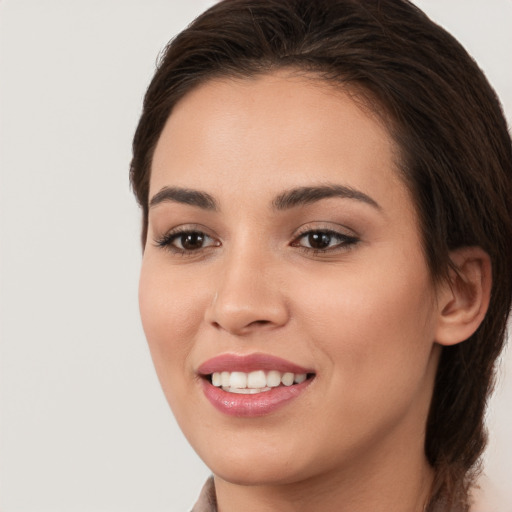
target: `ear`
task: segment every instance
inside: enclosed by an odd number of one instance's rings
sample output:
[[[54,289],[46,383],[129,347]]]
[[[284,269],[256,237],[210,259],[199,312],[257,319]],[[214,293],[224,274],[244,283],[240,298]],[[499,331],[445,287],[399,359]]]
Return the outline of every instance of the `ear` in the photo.
[[[492,269],[490,257],[481,247],[466,247],[450,252],[450,258],[455,268],[449,270],[449,280],[440,285],[437,293],[439,314],[435,341],[441,345],[453,345],[466,340],[475,332],[483,320],[488,309],[492,284]]]

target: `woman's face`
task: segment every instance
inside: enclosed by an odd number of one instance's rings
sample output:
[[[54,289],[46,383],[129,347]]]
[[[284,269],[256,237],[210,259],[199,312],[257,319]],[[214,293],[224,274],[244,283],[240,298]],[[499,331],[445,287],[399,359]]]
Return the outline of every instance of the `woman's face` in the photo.
[[[184,97],[173,110],[155,150],[150,187],[149,229],[140,282],[140,306],[144,329],[163,390],[184,433],[203,460],[220,478],[239,483],[287,483],[376,463],[377,458],[422,456],[425,425],[439,353],[434,343],[437,318],[435,293],[422,250],[415,207],[397,169],[395,147],[383,125],[348,95],[317,80],[278,73],[253,79],[209,81]]]

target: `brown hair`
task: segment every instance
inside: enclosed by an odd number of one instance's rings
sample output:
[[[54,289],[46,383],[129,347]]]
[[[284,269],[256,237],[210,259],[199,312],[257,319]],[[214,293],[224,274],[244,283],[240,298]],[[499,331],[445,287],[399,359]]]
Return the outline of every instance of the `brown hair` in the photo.
[[[145,97],[142,115],[134,137],[130,175],[133,188],[143,211],[143,243],[147,235],[148,195],[153,152],[165,123],[176,103],[197,84],[218,76],[248,77],[285,67],[310,72],[329,82],[353,86],[368,93],[371,107],[385,117],[391,133],[401,149],[401,170],[414,198],[421,225],[425,255],[435,281],[445,277],[450,266],[449,251],[462,246],[480,246],[490,255],[493,269],[493,287],[489,310],[478,331],[466,342],[443,348],[426,431],[425,454],[437,473],[428,510],[468,510],[467,493],[486,442],[484,415],[487,400],[492,389],[496,362],[503,346],[512,293],[512,146],[498,99],[479,68],[458,42],[407,0],[223,0],[205,12],[167,45]]]

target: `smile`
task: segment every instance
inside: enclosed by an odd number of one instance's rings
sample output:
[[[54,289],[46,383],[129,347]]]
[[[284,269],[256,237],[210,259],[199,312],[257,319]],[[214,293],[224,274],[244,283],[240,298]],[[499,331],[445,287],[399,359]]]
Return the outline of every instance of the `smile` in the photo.
[[[266,372],[262,370],[257,370],[249,373],[237,371],[231,372],[227,371],[219,372],[214,372],[211,376],[211,382],[213,386],[222,388],[222,390],[230,393],[247,394],[254,394],[263,392],[267,392],[274,388],[281,386],[290,386],[304,382],[308,377],[307,373],[301,373],[295,374],[291,372],[282,372],[275,370]]]
[[[315,377],[315,372],[280,358],[262,354],[255,354],[244,356],[225,354],[212,359],[201,365],[198,372],[201,377],[203,393],[212,405],[221,412],[230,416],[247,417],[261,416],[272,413],[303,393]]]

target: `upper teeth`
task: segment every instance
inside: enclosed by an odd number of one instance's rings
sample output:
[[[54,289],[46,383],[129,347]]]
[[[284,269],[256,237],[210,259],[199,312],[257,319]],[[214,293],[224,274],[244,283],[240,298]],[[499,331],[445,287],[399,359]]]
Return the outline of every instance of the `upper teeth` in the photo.
[[[262,370],[247,373],[243,372],[230,372],[226,371],[220,372],[214,372],[212,375],[212,383],[214,386],[221,387],[226,391],[238,393],[252,393],[256,392],[267,391],[282,384],[286,386],[290,386],[295,383],[299,384],[305,381],[307,377],[306,373],[300,374],[296,374],[289,372],[281,372],[273,370],[266,373]]]

